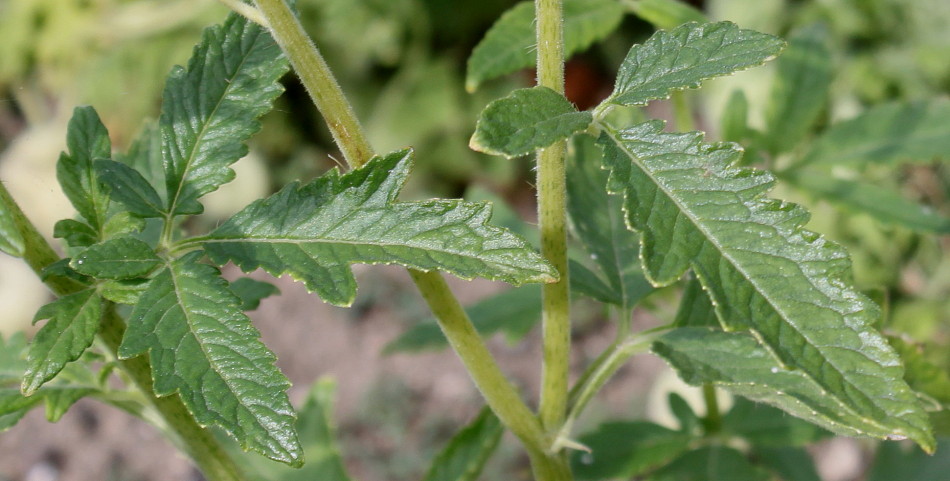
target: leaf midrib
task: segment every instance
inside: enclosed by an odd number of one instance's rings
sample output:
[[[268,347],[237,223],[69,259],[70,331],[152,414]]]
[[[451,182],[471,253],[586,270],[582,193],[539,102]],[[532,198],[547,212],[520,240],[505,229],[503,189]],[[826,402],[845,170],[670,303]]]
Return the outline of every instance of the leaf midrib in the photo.
[[[659,181],[649,169],[643,168],[639,158],[626,150],[621,142],[615,136],[615,131],[609,126],[601,125],[602,130],[606,132],[613,142],[632,160],[636,163],[641,172],[648,176],[653,184],[672,202],[677,206],[678,211],[687,217],[696,229],[704,235],[704,240],[713,245],[723,258],[727,259],[731,266],[743,275],[744,280],[754,287],[755,292],[771,306],[773,311],[790,327],[813,347],[815,346],[811,338],[803,334],[795,323],[788,322],[786,313],[774,304],[771,297],[764,295],[760,287],[746,271],[739,266],[733,257],[724,251],[717,238],[710,234],[692,214],[690,210],[685,208],[679,201],[676,196],[671,195],[665,184]],[[861,389],[853,384],[837,365],[826,357],[823,356],[825,361],[834,368],[837,373],[854,389],[870,400],[876,408],[886,412],[875,402],[873,397],[869,396]],[[838,402],[842,403],[837,394],[834,394],[811,374],[804,370],[799,370],[810,380],[824,389],[826,393],[833,396]],[[765,343],[761,344],[769,351],[772,351]],[[838,311],[833,310],[838,317],[842,316]],[[883,429],[887,427],[873,422]],[[754,328],[750,327],[750,331],[757,332]],[[645,274],[649,275],[649,271],[645,269]]]

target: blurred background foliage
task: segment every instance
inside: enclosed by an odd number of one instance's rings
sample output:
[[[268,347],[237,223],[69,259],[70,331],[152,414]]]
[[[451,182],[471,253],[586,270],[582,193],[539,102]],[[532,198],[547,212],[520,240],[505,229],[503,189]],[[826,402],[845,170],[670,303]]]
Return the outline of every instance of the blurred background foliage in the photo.
[[[697,0],[619,0],[626,12],[620,27],[597,45],[572,57],[567,66],[568,97],[582,108],[592,106],[611,90],[615,70],[631,45],[678,18],[656,12],[682,11],[801,41],[808,74],[797,81],[810,86],[806,95],[795,100],[801,111],[780,104],[798,84],[784,85],[776,63],[707,83],[701,91],[687,93],[697,124],[712,139],[737,140],[747,147],[746,163],[775,169],[783,182],[772,196],[802,203],[814,214],[810,227],[847,246],[855,263],[857,284],[888,307],[882,327],[891,334],[908,336],[910,346],[945,373],[950,371],[950,260],[945,253],[950,245],[950,172],[940,149],[950,142],[950,114],[939,108],[932,135],[920,140],[933,148],[931,155],[899,162],[825,166],[824,170],[801,170],[803,158],[830,127],[884,103],[918,101],[938,108],[950,91],[950,2],[941,0]],[[157,116],[163,81],[172,65],[185,62],[204,27],[221,19],[228,10],[215,0],[0,0],[0,177],[43,231],[51,234],[53,222],[71,212],[55,185],[54,164],[64,145],[66,121],[74,105],[95,104],[118,149],[124,150],[146,120]],[[514,162],[477,153],[467,147],[477,114],[490,101],[534,82],[530,69],[482,83],[473,94],[464,90],[467,57],[496,19],[517,2],[509,0],[297,0],[304,25],[326,57],[360,117],[374,146],[381,152],[411,146],[417,151],[417,166],[404,197],[463,196],[471,186],[479,186],[478,197],[501,199],[528,223],[533,219],[533,174],[528,159]],[[209,223],[294,179],[308,179],[337,164],[338,154],[319,116],[295,77],[283,79],[287,90],[251,145],[251,154],[236,165],[238,180],[208,197]],[[0,305],[12,307],[0,324],[0,333],[23,329],[47,294],[16,262],[0,257]],[[898,215],[884,216],[873,202],[835,202],[836,191],[817,196],[808,175],[854,181],[924,208],[924,227]],[[660,101],[648,109],[651,116],[670,117],[671,107]],[[649,300],[658,304],[676,302],[672,294]]]

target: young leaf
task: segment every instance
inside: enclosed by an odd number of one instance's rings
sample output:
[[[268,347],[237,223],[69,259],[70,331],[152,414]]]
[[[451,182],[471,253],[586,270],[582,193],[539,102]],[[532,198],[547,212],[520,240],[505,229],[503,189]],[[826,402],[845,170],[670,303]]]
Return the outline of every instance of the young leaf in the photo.
[[[660,29],[672,29],[688,22],[697,22],[702,23],[708,21],[703,13],[694,7],[679,0],[638,0],[627,4],[629,9],[637,16],[650,23]]]
[[[882,187],[857,180],[836,179],[830,173],[814,168],[799,169],[793,174],[783,178],[813,195],[857,212],[865,213],[886,224],[896,225],[919,232],[950,233],[950,219],[929,208],[907,199],[897,193]]]
[[[106,129],[93,107],[76,107],[69,123],[67,133],[67,145],[69,153],[62,153],[57,164],[57,178],[65,194],[76,209],[94,231],[98,232],[105,223],[109,201],[108,196],[100,190],[93,166],[94,159],[111,159],[111,143]]]
[[[121,211],[110,216],[103,229],[103,237],[109,239],[116,237],[125,236],[139,233],[143,231],[147,225],[146,220],[127,211]]]
[[[899,358],[873,326],[880,313],[878,306],[851,286],[850,260],[843,248],[801,228],[809,215],[802,207],[765,198],[774,181],[766,172],[732,167],[741,152],[732,144],[702,144],[702,133],[662,133],[662,122],[654,120],[619,132],[608,128],[602,136],[611,190],[624,193],[628,225],[641,232],[641,255],[646,277],[659,286],[678,280],[691,267],[715,304],[717,317],[727,330],[752,330],[784,366],[797,369],[864,418],[888,418],[887,427],[894,434],[910,437],[929,450],[934,442],[925,415],[904,380]]]
[[[534,25],[534,2],[526,1],[518,4],[503,14],[473,51],[468,60],[466,79],[466,90],[474,92],[482,82],[534,65],[536,56],[535,51],[536,37]],[[564,51],[566,56],[582,51],[595,42],[604,38],[618,27],[623,15],[623,6],[615,0],[563,0],[564,32]]]
[[[509,158],[525,155],[550,145],[588,127],[593,120],[590,112],[580,112],[562,95],[546,87],[533,88],[516,90],[508,96],[490,103],[480,115],[469,145],[474,150],[493,155],[503,155]]]
[[[576,452],[572,457],[572,467],[578,478],[584,480],[598,480],[618,478],[627,479],[638,476],[665,464],[683,453],[688,449],[691,436],[679,431],[674,431],[659,425],[642,421],[632,422],[610,422],[602,424],[594,431],[581,436],[579,442],[590,448],[590,453]]]
[[[133,306],[137,304],[140,297],[147,289],[150,279],[136,278],[138,279],[106,280],[99,284],[100,295],[104,298],[115,303]]]
[[[504,429],[497,417],[488,409],[484,408],[470,424],[456,434],[437,456],[433,461],[423,481],[473,481],[477,480],[485,464],[497,448],[502,436]]]
[[[99,233],[87,224],[73,219],[63,219],[55,223],[53,237],[64,239],[70,247],[86,247],[98,242]]]
[[[592,137],[584,135],[576,138],[572,145],[567,167],[568,212],[572,228],[593,261],[597,265],[619,306],[623,309],[631,309],[644,297],[654,290],[645,279],[639,262],[638,235],[626,228],[621,206],[623,202],[621,196],[611,195],[606,190],[608,172],[602,169],[603,153]]]
[[[91,246],[76,255],[70,263],[70,267],[82,274],[103,279],[127,279],[145,276],[159,266],[163,262],[148,244],[134,237],[118,237]]]
[[[800,143],[819,118],[825,106],[832,79],[832,63],[831,54],[825,43],[825,31],[819,26],[813,26],[797,32],[790,37],[788,46],[776,62],[777,71],[771,94],[771,98],[766,112],[767,136],[766,141],[768,150],[774,155],[788,151]]]
[[[928,162],[936,158],[950,158],[950,99],[935,98],[924,101],[909,102],[901,101],[875,106],[852,119],[837,123],[825,131],[823,135],[814,142],[810,151],[800,163],[827,166],[843,165],[859,167],[865,164],[895,164],[899,162]]]
[[[355,297],[356,285],[349,265],[353,263],[398,264],[421,270],[442,270],[466,279],[478,276],[514,284],[551,281],[556,275],[552,268],[522,240],[506,231],[486,225],[490,215],[490,205],[450,200],[435,200],[419,202],[395,202],[410,169],[411,151],[402,151],[372,159],[365,167],[340,175],[335,169],[304,186],[290,184],[275,195],[253,203],[231,218],[202,240],[210,258],[219,265],[231,260],[246,272],[261,268],[274,275],[290,274],[331,304],[350,305]]]
[[[280,294],[279,289],[271,283],[260,281],[246,277],[242,277],[230,283],[229,288],[241,301],[241,310],[248,311],[257,309],[262,299],[275,295]]]
[[[773,478],[766,472],[758,467],[752,465],[741,452],[732,448],[720,446],[706,446],[688,452],[660,469],[647,478],[647,481],[703,481],[718,480],[741,481],[769,481]]]
[[[526,285],[518,288],[507,290],[478,302],[465,309],[477,331],[484,337],[500,331],[505,332],[509,339],[521,339],[541,318],[541,288],[537,285]],[[434,319],[426,319],[413,327],[391,342],[384,349],[384,354],[392,354],[402,352],[413,352],[448,347],[447,340]]]
[[[691,327],[673,330],[661,336],[653,345],[653,352],[667,361],[685,382],[695,386],[710,383],[734,393],[758,402],[767,403],[838,434],[849,436],[868,436],[886,439],[912,438],[931,452],[935,443],[928,431],[926,420],[913,411],[905,413],[913,401],[904,400],[905,395],[897,391],[894,397],[886,385],[870,382],[863,385],[866,395],[885,407],[854,405],[845,396],[824,388],[804,371],[783,369],[769,351],[757,342],[753,336],[745,333],[730,333],[708,328]]]
[[[165,87],[159,126],[161,133],[167,200],[166,213],[171,215],[196,214],[203,210],[197,199],[233,179],[235,173],[228,167],[248,152],[244,141],[260,129],[259,117],[271,109],[272,101],[284,90],[277,80],[288,70],[288,62],[265,29],[233,12],[223,25],[206,29],[201,42],[196,48],[187,68],[175,67],[170,74]]]
[[[20,257],[24,251],[24,240],[16,224],[12,213],[4,202],[0,202],[0,251],[15,257]]]
[[[155,217],[161,217],[164,204],[158,193],[138,171],[127,165],[116,161],[104,160],[96,160],[94,165],[99,181],[104,185],[111,199],[120,203],[130,212],[144,218]]]
[[[643,105],[651,100],[668,98],[672,91],[698,87],[702,80],[725,75],[759,65],[777,55],[785,43],[779,38],[750,30],[741,29],[729,22],[700,24],[688,23],[669,31],[659,31],[642,44],[633,46],[620,66],[613,93],[601,104]]]
[[[102,301],[93,288],[62,297],[40,308],[35,317],[34,322],[43,319],[50,319],[37,333],[30,346],[27,361],[27,368],[21,383],[21,390],[27,396],[31,395],[45,383],[58,374],[66,364],[79,358],[92,343],[98,330],[102,308]]]
[[[198,262],[201,252],[193,252],[171,262],[151,281],[130,315],[128,329],[119,349],[119,356],[127,358],[150,352],[156,395],[165,396],[177,392],[198,422],[204,425],[217,424],[235,437],[245,449],[252,449],[272,459],[292,465],[301,464],[301,449],[294,427],[294,413],[286,394],[289,382],[274,365],[276,358],[259,339],[259,333],[239,308],[240,300],[229,291],[217,268]]]

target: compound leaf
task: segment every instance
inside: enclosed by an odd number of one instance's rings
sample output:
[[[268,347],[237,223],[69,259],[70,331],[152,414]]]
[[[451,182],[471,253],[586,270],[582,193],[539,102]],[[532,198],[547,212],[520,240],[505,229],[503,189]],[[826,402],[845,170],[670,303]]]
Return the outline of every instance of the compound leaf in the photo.
[[[154,217],[162,217],[163,202],[158,193],[146,179],[135,169],[123,163],[107,160],[96,160],[94,165],[99,181],[105,185],[111,199],[123,204],[128,211],[143,218]]]
[[[153,370],[155,393],[161,396],[177,393],[201,425],[218,425],[236,438],[245,450],[252,449],[272,459],[293,465],[302,464],[301,449],[294,426],[294,412],[285,393],[290,384],[274,364],[276,358],[259,339],[259,333],[239,308],[240,300],[230,291],[215,267],[199,263],[200,252],[193,252],[171,262],[152,279],[130,315],[128,329],[119,349],[119,356],[127,358],[149,352]]]
[[[351,263],[396,264],[427,271],[442,270],[463,278],[483,277],[515,284],[552,281],[556,275],[552,268],[523,240],[504,230],[486,225],[491,213],[489,204],[447,200],[404,202],[395,201],[411,167],[411,151],[400,151],[384,157],[375,157],[366,166],[342,175],[333,170],[306,185],[290,184],[275,195],[253,203],[231,218],[202,240],[210,258],[219,265],[231,260],[246,272],[261,268],[274,275],[288,274],[304,282],[309,290],[317,292],[327,302],[337,305],[350,305],[355,297],[356,285],[350,267]]]
[[[777,407],[791,414],[841,435],[899,439],[909,436],[905,421],[886,415],[879,417],[868,416],[863,408],[857,408],[841,396],[825,389],[802,370],[791,370],[781,367],[772,354],[747,333],[729,333],[710,328],[690,327],[673,330],[661,336],[653,345],[653,352],[666,360],[688,384],[699,386],[704,383],[712,383],[735,394]],[[927,449],[932,449],[932,440],[913,432]],[[877,388],[880,396],[887,395]]]
[[[493,155],[503,155],[509,158],[525,155],[550,145],[588,127],[593,120],[590,111],[578,112],[572,103],[562,95],[546,87],[536,87],[516,90],[506,97],[492,102],[481,113],[469,145],[474,150]]]
[[[288,62],[265,29],[232,12],[223,25],[207,28],[186,69],[177,65],[169,75],[163,95],[163,103],[159,123],[167,197],[166,213],[173,215],[201,213],[202,208],[197,199],[234,179],[234,172],[228,166],[248,153],[244,141],[260,129],[259,117],[271,109],[272,102],[283,90],[278,80],[288,70]]]
[[[602,169],[603,153],[592,137],[584,135],[577,137],[572,144],[567,169],[568,212],[572,229],[598,268],[611,292],[609,298],[616,299],[614,303],[625,309],[632,309],[635,304],[654,289],[645,279],[639,261],[639,236],[626,227],[621,205],[623,201],[621,196],[609,194],[606,188],[608,173]]]
[[[468,60],[466,79],[466,90],[474,92],[482,82],[534,65],[536,56],[535,52],[536,38],[534,23],[534,2],[526,1],[518,4],[503,14],[474,49]],[[623,6],[615,0],[563,0],[564,54],[568,56],[585,49],[595,42],[604,38],[618,27],[623,16]]]
[[[93,166],[94,159],[111,159],[111,143],[106,129],[93,107],[76,107],[67,129],[67,143],[68,153],[62,153],[57,164],[57,178],[65,194],[76,209],[94,231],[98,232],[106,222],[109,200],[108,195],[100,190]]]
[[[148,244],[136,238],[127,236],[114,238],[91,246],[76,255],[70,262],[70,266],[81,274],[104,279],[127,279],[145,276],[159,266],[163,262]]]
[[[774,36],[740,28],[729,22],[711,23],[687,23],[669,31],[659,31],[643,43],[632,47],[620,67],[613,92],[604,102],[625,105],[642,105],[651,100],[667,98],[672,91],[698,87],[702,80],[725,75],[759,65],[777,55],[784,45],[782,40]]]
[[[423,481],[474,481],[478,479],[487,461],[499,445],[504,429],[497,417],[488,408],[483,408],[477,417],[468,425],[456,434],[436,457],[430,467]]]
[[[812,144],[812,149],[803,158],[802,163],[827,166],[838,166],[843,165],[859,167],[865,164],[895,164],[899,162],[929,162],[936,158],[950,158],[950,99],[935,98],[922,101],[901,101],[879,105],[871,108],[854,118],[834,124]]]
[[[102,301],[94,289],[87,289],[82,291],[62,297],[40,308],[35,317],[34,322],[43,319],[50,319],[37,333],[31,344],[27,358],[27,368],[22,380],[21,389],[24,394],[29,396],[60,372],[66,364],[79,358],[92,343],[98,330],[102,308]]]
[[[909,437],[931,450],[934,442],[925,413],[904,380],[900,358],[872,326],[881,314],[879,307],[852,286],[851,262],[843,248],[801,227],[808,220],[808,212],[799,206],[763,197],[775,182],[769,173],[733,167],[741,152],[734,144],[703,144],[701,133],[664,133],[662,122],[652,121],[619,131],[607,127],[600,140],[606,151],[605,163],[611,171],[608,183],[612,191],[623,193],[628,225],[640,232],[642,261],[645,274],[656,285],[666,285],[677,280],[691,267],[711,298],[719,321],[728,330],[751,330],[783,366],[799,371],[856,414],[855,418],[884,420],[875,433]]]

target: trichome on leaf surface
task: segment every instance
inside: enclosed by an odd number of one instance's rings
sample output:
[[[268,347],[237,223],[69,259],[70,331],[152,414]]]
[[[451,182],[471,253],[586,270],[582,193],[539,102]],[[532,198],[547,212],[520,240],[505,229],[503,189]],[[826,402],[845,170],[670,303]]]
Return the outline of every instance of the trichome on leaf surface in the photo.
[[[722,476],[796,481],[777,459],[808,458],[800,446],[832,434],[912,440],[928,453],[937,448],[929,413],[945,407],[932,379],[946,376],[917,357],[907,373],[900,358],[913,352],[877,331],[882,309],[856,287],[845,249],[804,227],[810,215],[803,207],[767,197],[777,176],[743,165],[743,148],[731,142],[708,142],[685,121],[672,133],[662,121],[645,119],[641,106],[673,96],[677,106],[687,105],[682,90],[698,88],[703,81],[757,66],[781,54],[785,41],[726,22],[705,22],[701,14],[676,2],[639,2],[634,11],[646,18],[681,18],[628,51],[611,93],[590,111],[579,111],[563,95],[563,58],[616,30],[624,11],[619,1],[588,0],[522,2],[501,18],[469,58],[467,89],[534,63],[535,56],[520,45],[537,43],[538,86],[514,91],[484,108],[469,145],[477,151],[514,158],[538,153],[540,253],[520,235],[491,223],[491,203],[444,199],[406,202],[397,199],[414,166],[412,149],[376,156],[325,62],[283,0],[258,0],[255,6],[225,1],[242,13],[206,30],[187,67],[173,69],[167,80],[158,124],[144,128],[127,153],[114,153],[107,131],[93,107],[75,108],[56,174],[78,216],[56,223],[55,236],[65,241],[63,259],[48,245],[0,183],[0,249],[27,262],[58,297],[35,314],[43,324],[29,344],[21,334],[0,341],[0,428],[7,428],[42,401],[53,421],[80,397],[91,396],[153,422],[212,480],[244,479],[242,454],[229,454],[207,428],[219,427],[245,449],[302,470],[264,469],[263,478],[348,479],[330,425],[333,385],[319,382],[298,415],[285,393],[290,384],[245,312],[277,289],[246,277],[229,283],[218,268],[230,262],[244,270],[291,276],[331,305],[350,306],[357,295],[351,264],[396,264],[408,268],[444,335],[486,400],[487,408],[433,459],[426,480],[476,479],[507,428],[521,441],[537,480],[644,476],[650,480],[685,479],[729,465]],[[229,166],[249,152],[245,142],[261,128],[259,118],[271,109],[291,64],[324,116],[351,170],[333,169],[306,183],[289,183],[272,196],[256,200],[209,232],[195,233],[186,219],[204,212],[201,199],[235,177]],[[646,421],[607,423],[577,439],[573,428],[592,398],[633,355],[649,350],[667,361],[682,379],[706,392],[707,414],[701,418],[676,394],[668,402],[681,423],[678,432]],[[540,408],[533,411],[497,365],[478,331],[499,330],[506,320],[482,319],[504,309],[482,306],[465,313],[439,273],[519,284],[544,283],[540,303],[536,287],[505,293],[522,317],[542,319],[544,352]],[[617,339],[569,386],[570,296],[592,298],[617,312]],[[630,313],[661,287],[683,284],[679,310],[672,323],[634,333]],[[831,155],[859,156],[858,120],[840,124],[795,167],[812,169]],[[575,242],[594,262],[567,259],[567,225]],[[720,414],[714,393],[719,388],[738,396],[731,410]],[[754,429],[749,418],[775,424],[772,438]],[[775,155],[791,147],[772,138],[761,151]],[[792,168],[776,175],[808,183]],[[391,347],[420,345],[409,334]],[[748,449],[736,449],[733,437],[747,440]],[[911,115],[895,107],[882,116]]]

